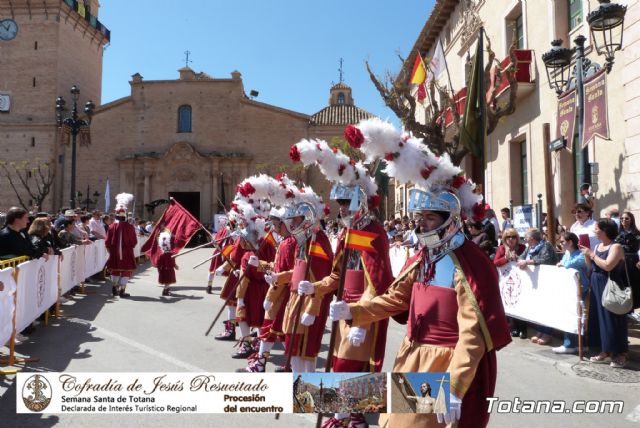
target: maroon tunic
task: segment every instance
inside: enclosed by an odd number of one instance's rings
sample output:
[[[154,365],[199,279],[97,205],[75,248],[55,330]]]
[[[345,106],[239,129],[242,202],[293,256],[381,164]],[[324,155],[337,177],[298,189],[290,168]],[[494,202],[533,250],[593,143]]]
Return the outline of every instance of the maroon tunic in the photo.
[[[284,335],[282,326],[285,311],[289,298],[289,292],[284,291],[281,298],[278,302],[273,302],[274,305],[279,305],[278,312],[273,320],[265,318],[260,333],[260,339],[269,342],[274,342],[282,339]],[[295,238],[290,235],[282,240],[279,245],[276,253],[273,272],[278,273],[293,270],[297,245]],[[280,285],[280,287],[286,287],[289,285]]]
[[[110,225],[106,235],[105,245],[109,252],[109,257],[107,263],[107,267],[112,275],[129,277],[136,268],[136,263],[134,253],[134,249],[137,243],[137,238],[134,226],[125,221],[118,221]]]
[[[176,283],[176,276],[175,272],[176,262],[172,252],[164,252],[159,258],[157,263],[158,277],[158,282],[163,285],[173,284]]]
[[[367,286],[366,275],[370,278],[372,284],[375,288],[376,295],[384,294],[393,280],[393,276],[389,254],[389,244],[386,232],[378,220],[373,220],[361,230],[379,235],[371,242],[376,251],[374,254],[366,251],[361,252],[362,259],[367,275],[364,274],[364,270],[348,270],[345,274],[345,286],[343,296],[343,300],[348,303],[353,303],[359,301]],[[370,333],[375,332],[372,342],[368,340],[362,346],[369,345],[371,348],[369,354],[374,365],[370,368],[370,361],[363,361],[358,359],[338,357],[339,347],[343,347],[344,354],[350,354],[345,350],[351,346],[347,338],[342,333],[349,330],[344,328],[340,329],[332,361],[332,371],[339,372],[381,371],[385,353],[388,319],[374,322],[370,329]],[[343,251],[345,235],[343,233],[336,249],[336,260],[338,260]]]
[[[232,298],[228,300],[227,304],[231,306],[235,306],[236,302],[234,289],[235,290],[237,282],[239,278],[232,272],[230,272],[224,285],[220,295],[221,299],[226,300],[230,297]],[[240,244],[240,240],[238,237],[232,245],[234,246],[230,256],[230,260],[232,264],[232,269],[235,270],[240,268],[240,264],[245,251]]]
[[[309,358],[314,358],[318,355],[327,320],[330,305],[333,294],[329,293],[323,297],[320,308],[319,314],[312,325],[304,328],[304,333],[299,333],[294,335],[287,333],[285,339],[286,348],[288,353],[291,346],[293,350],[292,356],[299,356]],[[311,266],[310,271],[311,277],[311,281],[325,277],[330,274],[333,260],[333,252],[329,240],[324,232],[319,231],[316,236],[316,241],[322,248],[324,252],[329,258],[328,260],[318,257],[311,257]],[[297,294],[297,284],[292,279],[290,295]],[[294,279],[296,276],[296,270],[294,269]],[[302,269],[301,265],[298,269]]]
[[[238,316],[237,320],[246,322],[251,327],[261,327],[264,320],[264,313],[263,302],[267,293],[269,286],[264,279],[264,272],[260,272],[256,267],[248,264],[249,258],[257,253],[251,251],[246,251],[243,256],[241,262],[241,266],[248,284],[243,300],[246,308],[242,311],[243,316]],[[273,261],[275,254],[275,249],[268,243],[261,244],[261,247],[257,255],[258,259],[268,262]]]

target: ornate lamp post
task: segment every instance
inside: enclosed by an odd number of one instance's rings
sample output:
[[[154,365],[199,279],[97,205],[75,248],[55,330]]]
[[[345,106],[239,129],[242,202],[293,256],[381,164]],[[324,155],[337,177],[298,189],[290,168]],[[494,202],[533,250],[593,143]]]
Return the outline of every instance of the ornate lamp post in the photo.
[[[561,47],[563,40],[553,40],[551,49],[542,55],[542,59],[545,65],[549,83],[551,89],[556,91],[558,95],[575,86],[578,100],[578,142],[582,142],[584,130],[584,79],[601,69],[600,65],[592,62],[585,57],[584,46],[586,39],[583,35],[579,35],[574,39],[575,47],[571,49]],[[598,55],[604,55],[606,61],[605,68],[607,73],[611,71],[614,61],[615,51],[621,50],[623,32],[621,28],[618,38],[614,37],[613,32],[615,28],[623,26],[626,7],[606,0],[599,0],[600,7],[588,15],[587,20],[595,49]],[[584,176],[584,182],[591,182],[589,169],[585,167]],[[588,154],[585,149],[583,153],[583,159],[588,160]],[[575,57],[575,68],[571,67],[573,54]]]
[[[90,211],[90,207],[93,203],[97,205],[98,199],[101,194],[97,191],[94,191],[93,195],[93,199],[91,199],[90,188],[88,184],[87,187],[86,198],[82,200],[78,200],[78,202],[80,202],[84,203],[84,205],[87,211]],[[82,193],[78,191],[77,193],[78,199],[82,197]]]
[[[56,115],[58,127],[63,127],[67,128],[72,137],[71,181],[70,188],[70,208],[76,208],[76,142],[77,136],[82,128],[89,127],[95,104],[90,100],[85,103],[84,112],[87,119],[80,119],[78,115],[77,104],[79,97],[80,91],[78,87],[74,85],[70,91],[73,102],[73,106],[70,117],[62,118],[66,103],[62,96],[56,97]]]

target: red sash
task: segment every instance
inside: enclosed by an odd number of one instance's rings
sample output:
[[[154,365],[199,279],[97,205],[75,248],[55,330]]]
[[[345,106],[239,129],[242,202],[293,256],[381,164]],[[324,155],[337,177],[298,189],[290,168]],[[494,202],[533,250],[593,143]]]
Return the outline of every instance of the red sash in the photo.
[[[413,284],[409,314],[409,321],[407,325],[407,337],[412,341],[425,344],[448,347],[455,347],[458,340],[458,331],[457,316],[458,308],[456,291],[452,288],[415,283]]]

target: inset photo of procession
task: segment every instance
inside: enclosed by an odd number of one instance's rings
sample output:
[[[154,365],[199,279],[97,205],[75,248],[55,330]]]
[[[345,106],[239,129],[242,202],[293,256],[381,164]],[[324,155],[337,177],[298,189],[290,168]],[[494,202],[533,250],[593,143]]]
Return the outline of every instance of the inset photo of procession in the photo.
[[[302,373],[295,376],[293,388],[294,398],[293,408],[295,413],[351,414],[374,413],[387,413],[387,378],[386,373]]]
[[[450,374],[446,372],[426,372],[422,373],[392,373],[390,386],[391,390],[391,413],[399,413],[448,414],[450,405]]]

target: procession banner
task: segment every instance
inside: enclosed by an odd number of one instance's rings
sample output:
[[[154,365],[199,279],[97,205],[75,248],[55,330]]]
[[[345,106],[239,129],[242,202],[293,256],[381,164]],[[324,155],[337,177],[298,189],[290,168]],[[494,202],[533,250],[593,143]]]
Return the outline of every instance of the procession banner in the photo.
[[[292,413],[293,381],[292,373],[98,373],[17,373],[16,413],[50,413],[65,414],[98,413],[163,414],[194,413]]]
[[[18,265],[17,291],[16,316],[16,331],[21,331],[28,326],[57,301],[58,293],[57,281],[58,267],[58,256],[50,256],[47,261],[42,258],[32,260]]]
[[[609,133],[607,103],[606,76],[604,68],[587,80],[584,84],[584,114],[583,118],[584,128],[582,146],[583,150],[593,138],[597,135],[605,139],[609,139]]]
[[[560,137],[560,136],[564,137],[567,144],[566,148],[570,152],[572,151],[573,147],[572,148],[574,138],[576,117],[576,108],[577,102],[575,89],[568,91],[561,95],[558,101],[557,124],[557,136]]]
[[[537,223],[536,212],[533,205],[529,204],[530,205],[514,206],[513,209],[513,227],[517,230],[520,237],[524,236],[528,229],[535,227]]]
[[[72,288],[80,283],[81,279],[78,274],[77,263],[77,254],[76,250],[77,246],[72,246],[61,250],[62,258],[60,265],[61,285],[61,293],[64,294]]]
[[[16,289],[16,284],[13,276],[14,268],[8,268],[0,270],[0,346],[2,346],[10,340],[13,330],[13,316],[15,308],[14,300],[14,296]]]
[[[549,265],[529,266],[524,270],[519,268],[513,262],[498,268],[500,279],[500,291],[506,315],[520,319],[537,323],[570,333],[577,333],[580,302],[578,298],[578,289],[579,285],[578,272],[574,269],[569,269]]]

